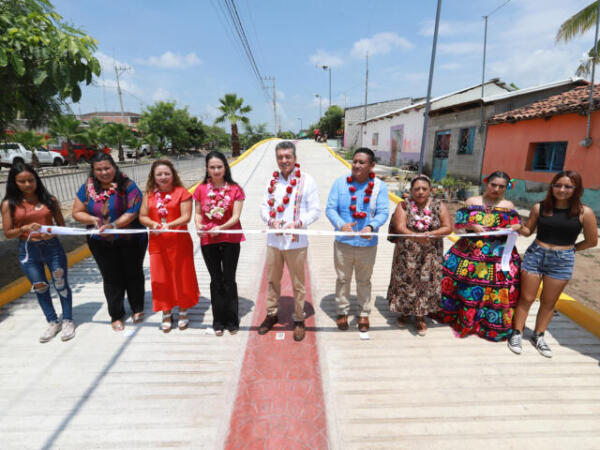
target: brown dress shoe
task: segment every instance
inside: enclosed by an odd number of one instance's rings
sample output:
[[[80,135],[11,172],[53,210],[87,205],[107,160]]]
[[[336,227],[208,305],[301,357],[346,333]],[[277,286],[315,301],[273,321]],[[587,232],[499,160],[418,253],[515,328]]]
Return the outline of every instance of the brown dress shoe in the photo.
[[[259,335],[263,335],[267,333],[278,321],[278,319],[277,315],[267,315],[259,327],[258,333]]]
[[[369,318],[367,317],[359,317],[358,322],[358,327],[360,332],[367,332],[369,329],[370,324],[369,323]]]
[[[348,321],[348,315],[338,315],[336,322],[338,329],[342,330],[346,330],[349,328]]]
[[[304,339],[305,335],[305,325],[303,321],[298,321],[294,322],[294,329],[293,336],[295,341],[301,341]]]
[[[427,326],[424,317],[415,317],[415,321],[416,331],[419,336],[425,336],[427,331]]]

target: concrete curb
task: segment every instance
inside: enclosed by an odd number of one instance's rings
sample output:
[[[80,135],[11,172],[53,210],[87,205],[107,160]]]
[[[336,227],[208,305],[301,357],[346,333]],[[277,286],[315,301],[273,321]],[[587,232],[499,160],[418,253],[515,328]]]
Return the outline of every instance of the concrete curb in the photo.
[[[25,276],[23,276],[9,284],[0,290],[0,307],[1,307],[17,299],[31,290],[31,284]],[[86,243],[68,253],[67,256],[69,268],[91,255],[90,251]],[[272,137],[274,138],[268,138],[256,143],[237,158],[229,167],[233,166],[248,156],[255,148],[263,143],[278,138]],[[199,183],[198,183],[188,190],[192,194]],[[49,279],[50,275],[48,270],[46,267],[46,275]]]

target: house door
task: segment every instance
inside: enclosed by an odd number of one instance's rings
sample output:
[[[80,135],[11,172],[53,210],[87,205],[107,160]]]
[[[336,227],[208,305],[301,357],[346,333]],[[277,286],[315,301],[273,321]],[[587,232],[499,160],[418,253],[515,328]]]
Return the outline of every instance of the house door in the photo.
[[[450,138],[451,134],[450,130],[445,130],[436,132],[435,139],[432,176],[434,180],[439,181],[446,177],[447,169],[447,163],[450,144]]]
[[[391,148],[390,165],[395,166],[399,165],[402,161],[398,154],[402,151],[403,126],[391,127]]]

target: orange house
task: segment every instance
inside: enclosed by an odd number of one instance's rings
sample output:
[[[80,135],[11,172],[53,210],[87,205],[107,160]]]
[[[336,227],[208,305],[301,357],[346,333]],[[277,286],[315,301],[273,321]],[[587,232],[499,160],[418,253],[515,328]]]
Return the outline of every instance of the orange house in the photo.
[[[585,191],[583,202],[593,208],[597,216],[600,216],[600,85],[594,85],[594,98],[590,132],[591,145],[586,145],[585,141],[587,129],[590,88],[588,84],[511,111],[493,116],[488,121],[487,137],[482,172],[484,177],[496,170],[503,170],[518,181],[513,189],[506,194],[508,198],[522,205],[530,206],[544,198],[548,185],[555,173],[563,170],[574,170],[580,173],[583,179]]]

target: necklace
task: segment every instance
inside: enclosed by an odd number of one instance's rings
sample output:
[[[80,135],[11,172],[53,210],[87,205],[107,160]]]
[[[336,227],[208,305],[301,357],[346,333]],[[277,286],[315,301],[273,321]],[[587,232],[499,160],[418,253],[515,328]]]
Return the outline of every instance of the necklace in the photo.
[[[273,177],[267,190],[269,195],[267,202],[270,208],[269,216],[274,219],[278,213],[283,213],[290,201],[290,195],[301,177],[300,164],[296,162],[295,169],[290,176],[286,185],[284,197],[279,205],[275,206],[275,199],[274,194],[279,178],[279,172],[277,171],[273,172]]]
[[[208,200],[203,207],[204,214],[210,219],[221,220],[231,205],[231,197],[229,194],[230,186],[226,183],[218,188],[217,188],[210,182],[208,182],[207,196]]]
[[[418,206],[413,200],[409,200],[409,203],[414,221],[415,222],[415,226],[419,231],[423,231],[428,230],[431,224],[432,220],[432,212],[427,203],[421,210],[422,214],[419,214],[420,210]]]
[[[354,180],[352,176],[348,176],[346,180],[349,185],[349,190],[351,194],[351,203],[349,207],[352,217],[356,219],[361,218],[366,218],[367,216],[366,211],[359,211],[357,205],[357,196],[353,194],[355,194],[357,189],[353,184]],[[363,202],[367,206],[370,202],[370,197],[372,194],[374,185],[374,181],[369,181],[365,190],[365,194]],[[369,174],[369,179],[372,180],[375,178],[375,174],[371,171]]]
[[[94,187],[93,178],[89,177],[87,186],[90,199],[91,198],[96,202],[103,202],[109,199],[116,191],[117,183],[110,183],[110,188],[99,193],[96,192]]]
[[[157,188],[155,187],[154,192],[156,199],[157,212],[161,219],[166,219],[168,214],[168,210],[166,206],[172,198],[170,194],[166,194],[162,192]]]

